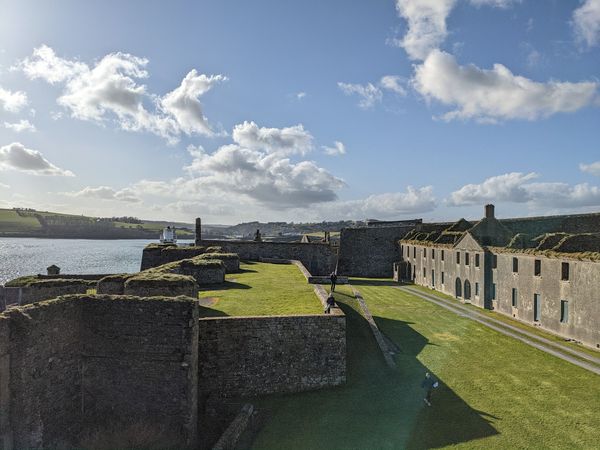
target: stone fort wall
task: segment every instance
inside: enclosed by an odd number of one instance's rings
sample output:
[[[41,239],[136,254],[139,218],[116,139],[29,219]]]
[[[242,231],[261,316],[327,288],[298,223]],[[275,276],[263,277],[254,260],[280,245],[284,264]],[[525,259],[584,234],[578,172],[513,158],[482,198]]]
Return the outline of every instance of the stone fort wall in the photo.
[[[11,309],[0,315],[0,437],[4,449],[45,448],[73,445],[81,433],[123,420],[166,426],[177,432],[182,447],[195,442],[197,427],[198,304],[190,299],[145,299],[123,296],[66,296],[54,300]]]
[[[263,258],[271,258],[301,261],[313,275],[327,275],[335,268],[336,260],[336,254],[329,244],[315,244],[271,242],[238,241],[216,240],[203,240],[198,242],[199,246],[185,247],[167,247],[151,246],[144,249],[142,259],[141,270],[147,269],[178,260],[191,258],[206,252],[205,247],[221,247],[224,252],[238,254],[240,259],[258,261]]]
[[[199,375],[200,396],[205,399],[209,396],[220,398],[276,393],[304,391],[343,384],[346,379],[346,322],[344,314],[337,308],[332,315],[205,318],[200,320]]]
[[[349,276],[376,277],[393,277],[393,264],[399,260],[399,248],[398,241],[407,233],[415,227],[417,221],[407,221],[405,225],[393,226],[374,226],[358,228],[345,228],[341,230],[338,266],[338,274]]]

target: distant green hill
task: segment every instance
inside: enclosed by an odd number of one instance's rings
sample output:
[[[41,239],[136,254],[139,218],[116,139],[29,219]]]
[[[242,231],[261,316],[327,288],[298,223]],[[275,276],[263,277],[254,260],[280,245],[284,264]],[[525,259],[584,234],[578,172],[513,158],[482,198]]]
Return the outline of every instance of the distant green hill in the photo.
[[[182,239],[194,239],[193,224],[173,222],[140,220],[133,218],[100,218],[66,214],[28,209],[16,209],[0,209],[0,237],[33,237],[66,238],[113,239],[133,239],[137,238],[144,239],[158,239],[160,231],[168,225],[177,227],[178,237]]]

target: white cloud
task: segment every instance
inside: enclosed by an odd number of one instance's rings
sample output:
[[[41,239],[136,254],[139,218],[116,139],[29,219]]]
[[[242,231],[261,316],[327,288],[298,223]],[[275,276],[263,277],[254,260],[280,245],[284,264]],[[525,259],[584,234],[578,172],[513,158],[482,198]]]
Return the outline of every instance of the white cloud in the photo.
[[[0,170],[15,170],[34,175],[61,176],[75,176],[72,172],[68,170],[61,169],[56,166],[45,159],[39,151],[28,149],[22,143],[15,142],[0,148]]]
[[[393,40],[393,43],[405,49],[410,58],[414,60],[424,60],[432,50],[438,49],[447,37],[447,30],[446,21],[458,0],[396,0],[396,8],[399,15],[407,21],[408,28],[403,38]],[[468,0],[471,4],[478,7],[483,6],[489,6],[499,8],[506,8],[515,3],[519,3],[522,0]]]
[[[328,146],[323,146],[322,148],[327,155],[333,156],[337,156],[346,154],[346,150],[345,146],[342,142],[338,141],[334,141],[334,145],[330,147]]]
[[[433,186],[428,186],[417,188],[408,185],[406,192],[385,193],[370,196],[365,199],[341,202],[341,209],[348,210],[347,217],[380,218],[388,218],[400,215],[425,213],[433,210],[436,206],[436,202],[433,192]]]
[[[382,93],[380,89],[371,83],[364,85],[338,82],[338,86],[346,96],[355,94],[360,97],[359,106],[364,109],[372,108],[375,104],[380,102],[382,98]]]
[[[522,173],[514,172],[488,178],[482,184],[469,184],[452,193],[448,202],[451,206],[458,206],[480,204],[484,202],[495,201],[524,202],[528,200],[528,195],[523,186],[531,180],[539,176],[535,173],[524,174]]]
[[[406,96],[406,91],[402,84],[402,78],[394,75],[385,75],[375,84],[369,82],[365,85],[348,83],[342,82],[338,82],[338,86],[345,95],[358,95],[360,99],[359,102],[359,106],[364,109],[368,109],[373,107],[383,99],[383,89],[393,92],[398,95],[402,96]]]
[[[32,56],[24,59],[18,66],[31,79],[42,79],[51,84],[54,84],[65,81],[80,73],[87,72],[89,69],[86,64],[75,61],[70,61],[56,56],[54,50],[46,45],[42,45],[34,50]]]
[[[162,98],[161,103],[163,110],[175,118],[181,130],[187,134],[197,133],[204,135],[210,135],[213,133],[203,112],[199,97],[206,93],[216,84],[228,80],[222,75],[216,75],[208,76],[204,74],[200,74],[193,68],[182,81],[180,86]]]
[[[2,183],[0,183],[0,189],[9,189],[10,187],[9,185]]]
[[[298,100],[301,100],[305,98],[307,94],[305,93],[307,92],[299,92],[295,94],[295,95]]]
[[[233,141],[243,147],[254,150],[264,150],[271,153],[294,154],[307,154],[312,148],[312,135],[304,129],[302,124],[283,128],[272,128],[260,127],[253,121],[244,121],[243,123],[234,126],[232,135]]]
[[[209,202],[220,197],[226,202],[247,206],[252,204],[265,206],[271,209],[298,208],[337,199],[337,191],[346,184],[311,160],[291,161],[290,155],[302,155],[312,147],[312,136],[300,125],[284,128],[260,128],[253,122],[245,122],[234,127],[232,135],[234,143],[222,146],[212,153],[208,153],[201,147],[187,147],[193,161],[184,168],[186,176],[167,181],[144,180],[137,183],[132,187],[138,196],[154,196],[188,201],[191,197],[196,202]]]
[[[513,119],[525,119],[532,120],[561,112],[573,112],[591,104],[597,99],[598,82],[582,82],[576,83],[552,81],[545,83],[536,82],[521,76],[514,75],[507,67],[496,63],[491,70],[480,69],[474,65],[460,66],[452,55],[435,49],[429,55],[423,64],[416,66],[413,85],[416,90],[428,99],[435,99],[446,105],[457,107],[443,116],[444,120],[461,119],[474,119],[486,122]]]
[[[585,164],[581,163],[579,167],[582,172],[588,173],[596,176],[600,176],[600,161],[596,161],[589,164]]]
[[[526,203],[531,205],[558,208],[573,208],[591,206],[600,206],[600,188],[586,183],[574,185],[560,182],[531,182],[539,176],[534,173],[525,174],[521,173],[510,173],[485,179],[483,183],[466,185],[451,194],[447,204],[454,206],[461,206],[494,202]]]
[[[4,122],[4,127],[18,133],[27,131],[28,132],[34,132],[36,131],[36,127],[27,120],[23,119],[18,122],[14,123]]]
[[[456,0],[396,0],[396,7],[398,14],[407,21],[408,29],[405,35],[402,39],[396,41],[396,44],[404,48],[411,59],[418,60],[422,60],[426,58],[429,53],[443,42],[447,36],[446,19],[455,5]]]
[[[572,17],[572,24],[577,40],[583,43],[590,47],[600,44],[600,0],[585,0],[580,7],[575,10]]]
[[[125,53],[112,53],[105,56],[92,66],[78,61],[72,61],[58,57],[50,47],[43,46],[34,50],[33,55],[18,65],[30,79],[41,78],[50,83],[64,83],[64,90],[57,103],[68,109],[74,118],[101,123],[114,118],[122,129],[132,131],[148,131],[160,136],[172,143],[176,142],[181,134],[199,134],[211,136],[213,133],[203,113],[199,98],[218,82],[226,80],[222,75],[208,76],[193,70],[189,72],[178,87],[163,97],[148,93],[146,86],[137,82],[148,77],[146,69],[149,60]],[[152,109],[148,109],[148,104],[153,105]]]
[[[391,75],[387,75],[382,77],[379,84],[383,88],[391,91],[401,96],[406,96],[406,89],[402,86],[402,78],[398,76]]]
[[[469,0],[471,4],[478,7],[483,6],[489,6],[499,8],[507,8],[511,6],[516,3],[520,3],[522,0]]]
[[[113,200],[130,203],[136,203],[141,201],[136,195],[132,189],[128,188],[117,190],[107,186],[100,186],[98,187],[86,187],[80,191],[64,193],[64,195],[75,197],[89,198],[105,200]]]
[[[21,91],[10,91],[0,87],[0,104],[3,108],[5,110],[9,112],[17,112],[21,110],[27,103],[27,96],[25,92]]]

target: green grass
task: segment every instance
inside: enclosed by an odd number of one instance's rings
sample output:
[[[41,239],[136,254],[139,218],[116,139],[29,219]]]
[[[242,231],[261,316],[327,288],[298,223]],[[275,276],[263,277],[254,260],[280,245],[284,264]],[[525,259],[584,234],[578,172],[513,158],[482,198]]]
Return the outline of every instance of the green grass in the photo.
[[[226,275],[226,283],[216,288],[212,286],[201,290],[200,297],[208,307],[205,311],[209,315],[248,316],[259,315],[286,315],[319,314],[323,313],[321,305],[313,290],[299,270],[295,265],[256,263],[240,263],[241,272]]]
[[[252,444],[255,449],[417,449],[435,448],[488,449],[544,448],[585,449],[597,448],[600,425],[600,393],[598,376],[423,300],[378,281],[370,285],[364,281],[357,287],[363,295],[379,327],[401,349],[396,358],[398,368],[395,372],[387,368],[364,319],[359,315],[357,302],[341,286],[335,297],[347,315],[348,380],[346,386],[301,394],[263,397],[254,402],[268,419]],[[434,392],[432,408],[424,406],[420,384],[427,370],[440,380],[440,387]]]
[[[567,341],[563,338],[535,327],[529,325],[498,312],[484,309],[468,303],[463,305],[473,310],[484,314],[492,318],[515,327],[557,343],[569,348],[571,348],[595,357],[600,357],[600,351],[573,342]],[[451,303],[460,303],[458,300],[451,296],[428,288],[423,286],[415,285],[409,285],[429,295],[433,295],[443,300],[449,301]]]
[[[41,226],[38,220],[32,216],[21,217],[13,209],[0,209],[0,232],[6,232],[15,233],[33,231],[41,229]]]

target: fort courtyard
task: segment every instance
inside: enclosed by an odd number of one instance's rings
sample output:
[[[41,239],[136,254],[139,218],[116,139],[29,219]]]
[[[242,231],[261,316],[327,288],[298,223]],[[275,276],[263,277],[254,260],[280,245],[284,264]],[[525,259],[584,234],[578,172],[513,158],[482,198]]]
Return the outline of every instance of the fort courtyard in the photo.
[[[322,391],[262,398],[255,403],[265,418],[264,425],[256,433],[251,448],[258,449],[362,449],[366,448],[391,449],[463,448],[468,449],[547,448],[594,448],[597,444],[600,421],[600,398],[598,392],[598,375],[543,352],[401,290],[390,280],[357,279],[351,281],[364,297],[379,328],[397,348],[395,371],[387,366],[349,286],[339,286],[335,295],[347,318],[347,353],[348,372],[346,385]],[[440,380],[440,388],[433,392],[432,408],[424,404],[421,382],[427,370]]]

